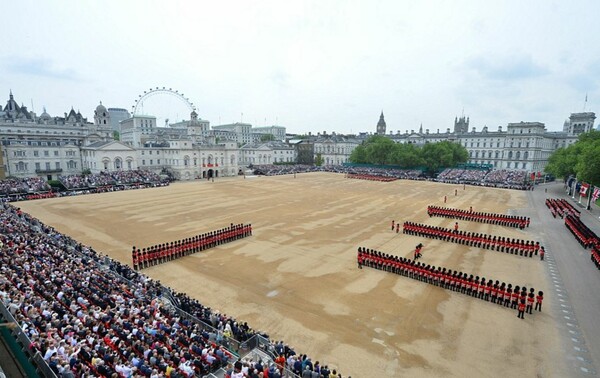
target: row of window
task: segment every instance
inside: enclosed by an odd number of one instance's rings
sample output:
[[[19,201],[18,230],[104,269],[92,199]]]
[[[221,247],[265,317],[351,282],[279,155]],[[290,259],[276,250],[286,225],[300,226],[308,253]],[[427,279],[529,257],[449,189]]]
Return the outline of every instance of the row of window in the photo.
[[[346,154],[350,154],[354,148],[355,147],[337,147],[327,146],[326,148],[323,146],[315,146],[315,153],[329,153]]]
[[[528,165],[528,163],[511,162],[507,162],[506,164],[506,168],[511,169],[511,168],[515,169],[527,169]],[[488,164],[493,165],[496,169],[498,166],[498,161],[486,161],[488,162],[481,160],[483,161],[470,161],[470,163],[479,164]],[[520,168],[519,167],[520,164]]]
[[[13,152],[13,156],[16,157],[26,157],[27,155],[26,151],[24,150],[14,150]],[[67,150],[64,154],[68,157],[72,157],[76,156],[76,152],[73,150]],[[39,157],[40,155],[40,151],[38,150],[33,150],[33,156],[35,157]],[[43,152],[43,156],[45,157],[49,157],[50,155],[50,151],[48,150],[44,150]],[[53,156],[56,157],[60,156],[60,152],[57,150],[53,150]]]
[[[493,157],[496,159],[502,158],[502,151],[488,151],[487,158],[491,158]],[[469,154],[470,158],[480,158],[480,151],[470,151]],[[516,160],[521,160],[521,151],[516,151],[514,155]],[[526,160],[529,158],[529,152],[526,150],[523,154],[523,159]],[[509,159],[513,159],[513,151],[508,151],[507,158]],[[481,150],[481,158],[485,158],[486,152]]]
[[[45,162],[43,166],[41,162],[35,162],[35,170],[42,170],[42,166],[46,170],[51,170],[55,169],[57,170],[62,169],[60,162],[55,162],[54,166],[49,162]],[[28,163],[26,162],[20,161],[15,164],[15,172],[26,172],[28,169]],[[77,162],[71,160],[67,162],[67,169],[77,169]]]

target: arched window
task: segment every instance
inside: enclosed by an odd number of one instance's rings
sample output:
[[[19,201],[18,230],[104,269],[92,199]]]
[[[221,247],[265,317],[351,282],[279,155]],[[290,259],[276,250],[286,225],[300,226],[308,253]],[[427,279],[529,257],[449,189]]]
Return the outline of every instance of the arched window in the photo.
[[[116,158],[114,161],[114,166],[115,170],[121,170],[122,168],[122,162],[121,158]]]

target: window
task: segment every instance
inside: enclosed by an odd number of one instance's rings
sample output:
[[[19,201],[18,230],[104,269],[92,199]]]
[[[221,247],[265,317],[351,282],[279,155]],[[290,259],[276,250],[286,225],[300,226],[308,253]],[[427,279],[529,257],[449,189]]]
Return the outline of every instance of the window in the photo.
[[[59,151],[57,150],[54,151],[54,155],[55,157],[59,156]]]
[[[50,162],[46,162],[45,164],[46,170],[51,170],[51,166]]]
[[[525,169],[526,169],[527,163],[522,163],[522,168]]]
[[[60,164],[60,162],[55,162],[55,168],[58,169],[56,170],[61,169]]]
[[[40,170],[40,163],[38,162],[35,163],[35,168],[36,170]]]
[[[44,156],[47,157],[49,156],[49,151],[45,150],[44,152]]]
[[[142,165],[146,165],[145,160],[142,160]]]

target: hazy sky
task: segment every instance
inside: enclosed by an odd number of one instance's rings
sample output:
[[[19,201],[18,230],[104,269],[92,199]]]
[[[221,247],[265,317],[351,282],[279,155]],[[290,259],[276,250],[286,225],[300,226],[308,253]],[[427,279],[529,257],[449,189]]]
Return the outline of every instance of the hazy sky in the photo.
[[[600,112],[600,1],[588,1],[248,1],[17,1],[6,3],[1,9],[10,10],[0,25],[2,44],[0,51],[0,98],[3,107],[11,88],[16,99],[40,114],[44,105],[51,115],[61,115],[72,107],[91,119],[99,100],[108,107],[131,108],[138,96],[150,88],[166,86],[181,91],[196,105],[199,116],[214,125],[242,120],[258,126],[280,124],[295,133],[333,131],[344,133],[374,130],[383,109],[389,131],[418,129],[420,124],[433,131],[453,127],[454,118],[464,112],[479,131],[485,124],[493,130],[512,121],[544,121],[548,130],[560,130],[569,113],[582,111],[588,94],[586,110]],[[162,121],[189,118],[186,106],[173,97],[157,95],[144,103],[144,113],[153,113]]]

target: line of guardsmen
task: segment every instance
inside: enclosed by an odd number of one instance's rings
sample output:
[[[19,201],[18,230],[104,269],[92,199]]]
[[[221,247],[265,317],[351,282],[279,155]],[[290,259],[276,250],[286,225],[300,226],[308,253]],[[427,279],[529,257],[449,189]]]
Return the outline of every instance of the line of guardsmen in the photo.
[[[591,252],[591,259],[598,269],[600,269],[600,245],[595,245]]]
[[[232,224],[229,227],[209,232],[192,237],[168,243],[164,243],[141,249],[133,246],[132,253],[133,266],[135,270],[140,270],[152,266],[170,261],[229,242],[252,235],[252,228],[251,224]]]
[[[600,238],[581,221],[581,219],[576,217],[572,215],[568,215],[564,218],[565,220],[565,225],[574,236],[583,248],[588,248],[593,247],[596,243],[600,242]]]
[[[421,236],[474,247],[488,249],[532,258],[534,254],[537,256],[540,249],[540,242],[527,241],[520,239],[512,239],[505,237],[500,237],[489,235],[462,231],[416,223],[407,221],[403,225],[403,233],[411,235]]]
[[[518,310],[518,317],[523,318],[524,311],[531,314],[535,303],[535,310],[541,311],[543,296],[543,292],[539,291],[536,297],[534,288],[530,288],[528,293],[526,286],[515,286],[483,277],[476,276],[454,270],[424,264],[407,258],[390,255],[371,249],[359,247],[357,256],[358,266],[361,270],[365,266],[397,274],[477,298],[503,306]]]
[[[513,227],[523,229],[529,226],[531,218],[523,216],[515,216],[495,213],[475,212],[471,210],[466,210],[442,207],[438,206],[428,206],[427,212],[430,217],[434,216],[459,219],[509,227]]]

